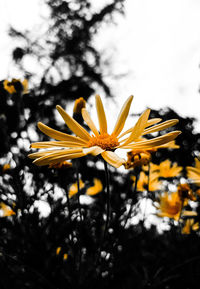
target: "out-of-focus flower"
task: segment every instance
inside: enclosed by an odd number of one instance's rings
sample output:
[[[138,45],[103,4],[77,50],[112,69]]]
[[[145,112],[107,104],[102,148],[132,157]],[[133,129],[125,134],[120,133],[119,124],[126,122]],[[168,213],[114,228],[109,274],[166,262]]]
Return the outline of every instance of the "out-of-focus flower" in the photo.
[[[140,151],[134,150],[127,153],[127,161],[124,165],[126,169],[134,168],[136,167],[140,167],[144,165],[146,165],[150,162],[151,158],[151,154],[147,151]]]
[[[149,119],[150,109],[147,109],[140,117],[134,126],[123,133],[121,133],[124,127],[126,119],[128,115],[133,96],[130,96],[124,104],[121,110],[112,133],[110,135],[107,130],[107,121],[103,105],[100,96],[96,95],[96,106],[99,123],[99,132],[89,114],[85,108],[82,108],[82,116],[93,134],[91,135],[74,119],[65,112],[62,107],[58,106],[57,107],[58,112],[60,113],[66,124],[76,136],[69,135],[52,129],[40,122],[38,124],[39,129],[48,136],[58,140],[59,141],[39,142],[31,144],[31,148],[52,148],[52,150],[47,150],[29,154],[30,158],[35,159],[34,163],[39,166],[52,164],[71,159],[83,157],[89,154],[96,156],[101,154],[104,160],[113,166],[117,168],[124,164],[125,160],[117,155],[114,151],[117,149],[139,150],[148,149],[167,143],[175,139],[180,133],[180,131],[171,132],[159,137],[148,140],[140,141],[136,141],[142,136],[153,132],[162,130],[168,127],[176,124],[179,120],[170,120],[149,128],[149,127],[153,122]]]
[[[76,114],[81,114],[82,108],[85,108],[86,106],[86,102],[84,98],[83,97],[79,97],[81,98],[76,99],[74,104],[73,113]]]
[[[17,92],[18,91],[23,93],[24,94],[28,93],[28,82],[25,78],[22,82],[18,79],[12,79],[12,81],[4,80],[3,85],[4,85],[4,89],[7,91],[11,94],[13,94]]]
[[[67,260],[68,259],[68,255],[69,254],[65,253],[63,255],[63,260]]]
[[[86,194],[91,196],[94,195],[98,194],[99,193],[103,190],[103,186],[101,181],[99,179],[95,178],[94,179],[94,186],[89,187],[86,191]]]
[[[157,214],[157,216],[162,217],[166,217],[171,218],[177,221],[179,220],[181,216],[195,216],[198,214],[194,211],[191,211],[183,210],[185,205],[187,205],[187,200],[185,200],[181,199],[179,194],[178,191],[170,193],[166,192],[164,193],[159,197],[158,204],[154,204],[155,206],[159,211]]]
[[[6,217],[10,216],[15,215],[15,213],[10,206],[6,205],[5,203],[1,202],[0,205],[0,209],[2,212],[2,217]]]
[[[160,165],[156,165],[152,163],[151,164],[151,169],[150,167],[151,172],[155,172],[156,171],[158,172],[160,177],[166,178],[170,178],[179,176],[183,168],[182,167],[177,165],[177,163],[173,163],[173,165],[172,165],[170,160],[168,159],[158,164]]]
[[[78,193],[78,189],[77,182],[75,183],[70,186],[68,194],[70,198],[76,194]],[[84,187],[85,185],[81,179],[79,181],[79,189],[85,188]]]
[[[197,158],[195,158],[195,167],[186,166],[188,167],[186,167],[187,173],[188,178],[192,180],[192,182],[199,186],[200,186],[200,160]]]
[[[155,205],[156,207],[159,211],[157,214],[157,216],[161,217],[165,217],[172,218],[177,221],[179,220],[183,206],[183,202],[180,198],[178,193],[177,192],[169,193],[165,192],[160,196],[158,205]]]
[[[7,164],[4,164],[2,168],[2,172],[4,173],[8,170],[10,169],[10,164],[6,163]]]
[[[61,250],[61,247],[57,247],[56,251],[56,255],[60,255],[59,254]]]
[[[49,168],[53,168],[58,169],[68,168],[72,167],[72,163],[67,161],[65,161],[55,164],[51,164],[50,163]]]
[[[182,229],[182,234],[189,234],[192,232],[190,231],[195,231],[199,230],[199,224],[198,222],[194,223],[194,219],[192,218],[188,219],[186,219],[184,226]]]
[[[137,184],[137,190],[140,191],[155,191],[160,189],[161,187],[161,183],[158,179],[158,174],[156,173],[152,173],[148,176],[142,171],[140,174]],[[131,177],[135,184],[135,176],[133,176]]]
[[[179,184],[177,188],[178,193],[180,197],[180,199],[185,200],[185,201],[188,200],[196,201],[196,197],[192,190],[187,183],[183,184]]]
[[[56,255],[60,255],[61,253],[62,248],[61,247],[57,247],[56,251]],[[68,255],[69,254],[65,253],[63,255],[63,260],[67,260],[68,259]]]

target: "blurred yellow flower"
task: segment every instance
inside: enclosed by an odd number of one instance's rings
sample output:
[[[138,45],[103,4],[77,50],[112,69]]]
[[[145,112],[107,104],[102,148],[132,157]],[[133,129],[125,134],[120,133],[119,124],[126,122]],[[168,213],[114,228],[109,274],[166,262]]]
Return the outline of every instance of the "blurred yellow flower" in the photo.
[[[168,159],[162,162],[158,165],[151,163],[151,172],[155,172],[156,171],[158,172],[160,177],[166,178],[170,178],[179,176],[183,168],[177,165],[177,163],[173,163],[173,165],[172,165],[170,160]]]
[[[76,99],[74,104],[73,113],[76,114],[81,114],[82,108],[85,108],[86,106],[86,102],[84,98],[83,97],[79,97],[81,98]]]
[[[6,163],[7,164],[4,164],[2,168],[2,172],[4,173],[8,170],[10,169],[10,164]]]
[[[149,176],[149,177],[142,171],[140,174],[137,184],[137,190],[140,191],[155,191],[160,189],[161,187],[161,183],[158,179],[158,174],[156,173],[151,173]],[[135,184],[135,176],[132,176],[131,178],[134,182]]]
[[[56,255],[60,255],[62,247],[61,249],[61,247],[57,247],[56,251]],[[67,260],[68,259],[68,255],[69,254],[65,253],[63,255],[63,260]]]
[[[72,167],[72,163],[67,161],[65,161],[58,163],[54,164],[50,164],[49,167],[50,168],[60,169],[63,168],[68,168]]]
[[[35,159],[34,163],[39,166],[52,164],[71,159],[83,157],[89,154],[96,156],[101,154],[104,160],[113,166],[117,168],[124,164],[126,160],[118,156],[114,151],[117,149],[129,149],[127,150],[139,149],[139,150],[152,148],[156,146],[162,145],[175,139],[180,133],[180,131],[174,131],[153,139],[141,141],[137,141],[140,136],[164,129],[175,124],[179,121],[177,120],[170,120],[149,128],[152,124],[151,120],[148,121],[150,109],[147,109],[140,117],[134,126],[123,133],[121,133],[124,127],[126,119],[128,115],[133,96],[128,97],[121,110],[112,133],[108,135],[107,126],[107,121],[103,105],[100,96],[96,94],[96,106],[99,123],[99,132],[89,114],[85,108],[82,108],[82,117],[92,131],[92,136],[74,119],[67,114],[59,105],[56,107],[67,125],[76,136],[69,135],[52,129],[40,122],[38,124],[39,129],[48,136],[58,140],[59,141],[39,142],[31,144],[31,148],[54,148],[51,150],[47,150],[29,154],[30,158]]]
[[[183,206],[183,202],[180,198],[178,192],[168,193],[166,192],[160,196],[158,205],[155,205],[156,207],[160,212],[156,215],[160,217],[165,217],[172,218],[177,221],[179,220]]]
[[[89,187],[86,191],[86,194],[91,196],[94,195],[98,194],[99,193],[103,190],[103,186],[101,181],[99,179],[95,178],[94,179],[94,186]]]
[[[193,218],[191,219],[186,219],[184,227],[182,229],[182,234],[189,234],[192,232],[190,231],[195,231],[199,230],[199,224],[198,222],[194,223],[194,219]]]
[[[78,193],[78,189],[77,182],[75,183],[70,186],[68,194],[70,198],[76,194]],[[81,179],[79,181],[79,189],[85,188],[84,187],[85,185]]]
[[[188,178],[192,180],[192,182],[199,186],[200,186],[200,162],[198,158],[195,158],[195,167],[186,166],[188,167],[186,167],[187,173]]]
[[[151,158],[151,154],[147,151],[140,151],[134,150],[127,153],[127,161],[124,165],[126,169],[128,169],[138,167],[145,165],[146,165],[150,162]]]
[[[16,87],[20,86],[19,87],[19,90],[23,90],[22,91],[23,95],[24,94],[28,93],[28,82],[25,78],[22,82],[18,79],[12,79],[12,81],[4,80],[3,85],[4,85],[4,89],[10,93],[11,94],[13,94],[17,92],[16,89],[18,90]]]
[[[61,250],[61,247],[57,247],[56,251],[56,255],[60,255],[59,254]]]
[[[64,253],[63,258],[63,260],[67,260],[68,258],[68,254],[66,253]]]
[[[10,206],[6,205],[5,203],[1,202],[0,205],[0,209],[2,212],[2,217],[6,217],[10,216],[15,215],[15,213]]]
[[[196,201],[196,197],[195,195],[187,183],[183,184],[179,184],[177,188],[178,193],[181,199],[187,201],[185,200],[189,200]]]

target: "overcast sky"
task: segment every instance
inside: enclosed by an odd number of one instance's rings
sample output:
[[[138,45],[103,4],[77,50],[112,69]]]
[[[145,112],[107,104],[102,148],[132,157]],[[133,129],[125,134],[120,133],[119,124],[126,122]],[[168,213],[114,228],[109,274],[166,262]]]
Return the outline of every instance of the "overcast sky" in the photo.
[[[200,95],[198,91],[200,86],[200,0],[126,0],[126,15],[124,19],[122,16],[117,17],[118,26],[113,26],[108,29],[103,29],[97,38],[96,43],[101,50],[109,57],[110,56],[113,62],[111,69],[115,75],[126,74],[122,79],[111,80],[108,73],[107,79],[116,95],[117,102],[116,106],[120,107],[122,103],[130,94],[134,94],[133,108],[135,113],[143,111],[147,106],[153,109],[159,109],[163,107],[170,107],[174,109],[183,116],[193,116],[199,119],[196,128],[200,132]],[[12,41],[6,36],[7,25],[11,24],[20,29],[34,29],[34,25],[40,22],[40,14],[46,13],[40,4],[41,0],[0,0],[0,33],[1,37],[0,48],[0,60],[1,64],[0,73],[0,78],[4,80],[7,76],[16,77],[14,69],[10,69],[11,65],[10,52],[13,45]]]

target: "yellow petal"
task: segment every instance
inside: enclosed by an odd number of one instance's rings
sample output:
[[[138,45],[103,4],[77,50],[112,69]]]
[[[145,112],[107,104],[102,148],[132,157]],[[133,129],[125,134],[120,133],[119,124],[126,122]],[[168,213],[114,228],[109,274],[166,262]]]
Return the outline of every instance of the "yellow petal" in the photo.
[[[130,135],[123,145],[123,146],[132,142],[141,136],[144,130],[144,129],[146,126],[147,121],[150,113],[150,109],[147,109],[140,117],[134,127]]]
[[[83,152],[85,155],[90,154],[94,156],[96,156],[102,153],[103,151],[104,153],[104,150],[98,146],[96,146],[92,147],[83,149]]]
[[[67,148],[74,147],[84,147],[84,141],[83,143],[80,139],[80,142],[78,139],[74,141],[52,141],[42,142],[38,142],[32,143],[30,147],[33,148],[46,148],[61,147],[59,148],[65,147],[69,147]]]
[[[154,118],[149,120],[148,120],[145,127],[148,127],[161,121],[163,120],[160,118]],[[118,138],[118,139],[129,133],[133,131],[134,127],[131,127],[131,128],[122,133]]]
[[[90,137],[90,135],[77,121],[67,114],[63,108],[61,106],[57,105],[56,107],[58,111],[61,115],[66,124],[71,130],[73,132],[82,139],[86,141],[89,141]]]
[[[99,133],[95,125],[90,116],[88,112],[84,107],[82,110],[82,116],[84,120],[87,124],[88,126],[97,137],[99,134]]]
[[[90,187],[86,190],[86,194],[91,196],[94,195],[98,194],[99,193],[103,190],[103,186],[101,181],[99,179],[95,178],[94,179],[94,186]]]
[[[160,122],[161,121],[163,120],[160,118],[152,118],[154,119],[149,119],[147,122],[146,128],[147,127],[148,127],[155,124]]]
[[[197,216],[197,212],[193,211],[183,211],[182,213],[182,217],[185,216],[183,217],[188,216]]]
[[[41,131],[48,136],[57,140],[62,141],[67,141],[78,140],[78,141],[83,143],[87,143],[87,142],[79,138],[77,138],[74,136],[72,136],[68,134],[63,133],[59,131],[55,130],[40,122],[38,122],[38,127],[40,130]]]
[[[29,154],[28,155],[29,158],[34,159],[39,158],[46,155],[51,153],[55,153],[59,151],[62,151],[60,150],[57,149],[53,150],[49,150],[41,151]]]
[[[162,123],[149,128],[144,130],[144,131],[143,135],[155,132],[162,130],[163,130],[178,123],[178,120],[176,119],[171,119],[173,120],[168,120]]]
[[[48,153],[44,154],[44,151],[42,156],[36,159],[35,159],[33,163],[39,166],[47,165],[51,164],[55,164],[63,161],[66,160],[77,158],[85,156],[85,155],[82,151],[82,149],[69,149],[67,150],[57,150],[57,152],[53,151],[55,152],[50,151],[50,153]]]
[[[142,141],[136,142],[132,144],[126,145],[121,145],[121,148],[128,149],[146,149],[157,146],[164,144],[171,141],[177,137],[181,132],[179,131],[174,131],[169,133],[168,133],[162,136],[157,137],[153,139]]]
[[[113,135],[118,136],[119,134],[122,130],[125,124],[125,122],[127,118],[130,108],[133,98],[133,96],[130,96],[126,101],[123,106],[120,112],[117,120],[113,131],[112,134],[115,134]]]
[[[99,95],[96,95],[96,104],[97,114],[99,122],[100,133],[102,134],[103,133],[107,133],[107,122],[105,113],[103,105],[101,99]]]
[[[118,168],[126,162],[125,159],[122,158],[118,156],[118,155],[111,151],[105,151],[101,154],[105,161],[108,162],[108,163],[116,168]]]

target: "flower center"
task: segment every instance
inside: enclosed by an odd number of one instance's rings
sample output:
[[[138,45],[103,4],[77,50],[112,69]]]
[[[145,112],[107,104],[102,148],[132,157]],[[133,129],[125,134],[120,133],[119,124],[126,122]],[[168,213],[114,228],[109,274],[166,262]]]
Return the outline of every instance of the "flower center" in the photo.
[[[92,136],[89,141],[88,143],[88,147],[97,146],[101,147],[104,150],[114,150],[119,144],[117,137],[113,136],[115,135],[110,135],[106,133],[103,133],[98,136]]]

